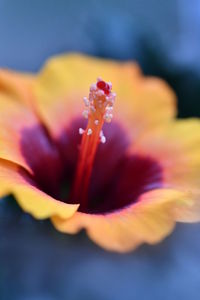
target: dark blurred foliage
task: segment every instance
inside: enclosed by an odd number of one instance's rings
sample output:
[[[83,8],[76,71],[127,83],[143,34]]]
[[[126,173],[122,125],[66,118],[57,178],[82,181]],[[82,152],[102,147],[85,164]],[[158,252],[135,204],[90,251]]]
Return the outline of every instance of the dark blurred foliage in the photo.
[[[50,55],[70,51],[79,51],[98,56],[123,60],[130,59],[137,60],[146,74],[157,75],[167,80],[175,90],[178,97],[179,117],[200,116],[200,0],[101,0],[64,0],[54,1],[0,0],[0,66],[29,71],[37,71]],[[95,245],[82,233],[76,236],[70,236],[58,233],[48,221],[37,221],[21,211],[12,197],[0,201],[0,300],[68,300],[85,299],[106,300],[131,299],[198,300],[200,293],[200,225],[178,225],[174,233],[157,246],[141,246],[137,251],[124,255],[106,252]]]
[[[33,1],[21,0],[0,0],[0,36],[1,40],[0,55],[0,66],[4,66],[29,71],[36,71],[50,55],[68,51],[79,51],[102,57],[107,57],[124,60],[129,59],[137,60],[146,74],[158,75],[166,79],[174,88],[179,98],[179,116],[200,116],[200,106],[199,102],[200,86],[200,0],[194,0],[107,0],[86,0],[82,1],[64,0],[37,0]]]

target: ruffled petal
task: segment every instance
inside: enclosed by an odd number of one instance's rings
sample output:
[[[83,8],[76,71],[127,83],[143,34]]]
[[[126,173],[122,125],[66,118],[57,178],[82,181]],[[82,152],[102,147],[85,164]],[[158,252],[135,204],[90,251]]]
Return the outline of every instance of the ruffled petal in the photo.
[[[157,159],[163,170],[163,180],[165,188],[171,188],[189,192],[191,197],[193,198],[193,205],[187,208],[177,211],[177,220],[182,221],[194,222],[195,221],[200,221],[200,120],[196,119],[188,119],[184,120],[177,120],[168,124],[168,126],[155,131],[148,135],[146,135],[144,139],[136,141],[132,147],[131,152],[136,153],[140,153],[151,157]]]
[[[1,104],[0,117],[0,158],[17,163],[32,173],[41,173],[45,171],[47,176],[53,173],[52,171],[59,173],[61,165],[59,155],[54,146],[48,138],[44,129],[34,114],[24,105],[12,100],[13,98],[6,95],[0,97]],[[39,166],[42,166],[43,170],[39,170]]]
[[[170,233],[173,229],[175,224],[175,210],[180,207],[190,204],[189,195],[175,190],[165,189],[158,189],[146,193],[141,196],[137,204],[135,204],[127,208],[109,214],[101,215],[91,215],[78,212],[71,218],[68,221],[58,217],[53,217],[52,221],[55,227],[62,232],[66,232],[72,234],[77,232],[83,228],[85,228],[90,238],[98,244],[106,249],[121,252],[129,251],[134,249],[139,245],[145,242],[151,244],[157,243]]]
[[[64,203],[57,200],[51,197],[40,190],[37,187],[32,179],[24,169],[12,163],[0,159],[0,197],[10,194],[14,194],[18,202],[23,209],[25,211],[31,214],[36,218],[41,219],[47,218],[55,215],[66,219],[71,217],[78,209],[78,205],[73,205]]]
[[[0,98],[1,96],[2,95],[6,95],[12,97],[13,101],[16,100],[29,105],[32,105],[33,101],[32,88],[33,79],[33,75],[18,72],[14,72],[6,69],[0,69]]]
[[[37,100],[39,112],[45,121],[48,127],[55,136],[60,135],[60,132],[71,119],[73,115],[80,115],[83,108],[81,100],[83,96],[87,96],[89,91],[89,87],[99,75],[105,80],[112,82],[114,91],[118,94],[115,107],[115,119],[119,118],[123,120],[124,124],[131,126],[134,135],[141,133],[145,129],[164,124],[176,115],[175,100],[175,96],[173,92],[166,83],[159,79],[155,78],[144,77],[136,64],[131,62],[123,63],[118,63],[113,61],[98,59],[76,54],[55,57],[49,60],[38,75],[34,88],[34,93]]]
[[[1,143],[0,152],[0,158],[12,161],[25,167],[26,169],[31,170],[23,154],[21,146],[21,141],[22,137],[23,129],[33,128],[38,125],[38,123],[35,117],[24,105],[21,105],[17,102],[11,100],[14,99],[5,95],[1,95],[0,98],[1,103],[0,118],[0,129],[1,127],[0,136],[0,145]]]

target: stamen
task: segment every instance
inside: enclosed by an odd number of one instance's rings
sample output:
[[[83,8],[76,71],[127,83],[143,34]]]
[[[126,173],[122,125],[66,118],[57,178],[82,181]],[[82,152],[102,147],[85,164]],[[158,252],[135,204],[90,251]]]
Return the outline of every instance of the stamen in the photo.
[[[79,128],[79,134],[82,135],[83,134],[85,130],[81,128]]]
[[[103,130],[101,130],[99,136],[102,137],[103,135]]]
[[[89,99],[88,101],[87,97],[83,97],[83,100],[86,107],[90,106],[89,105]]]
[[[103,136],[101,138],[101,143],[105,144],[104,143],[106,142],[106,138],[107,137]]]
[[[101,130],[100,133],[99,137],[100,135],[100,139],[101,143],[105,144],[104,143],[106,142],[106,138],[103,133],[103,130]]]
[[[88,202],[88,189],[94,160],[99,143],[106,143],[106,138],[103,133],[102,129],[104,121],[111,122],[113,115],[113,105],[115,100],[116,94],[112,92],[111,93],[112,85],[109,81],[108,83],[99,78],[98,78],[96,83],[90,86],[90,90],[89,97],[84,97],[83,99],[85,106],[85,108],[83,112],[83,116],[88,119],[88,123],[86,129],[79,128],[79,132],[82,136],[82,138],[77,166],[74,182],[72,193],[72,197],[74,202],[80,203],[81,207],[86,209]]]
[[[87,110],[84,110],[82,114],[84,118],[86,118],[87,119],[89,114],[89,110],[85,109]]]
[[[91,135],[92,133],[92,129],[90,127],[87,132],[87,135]]]

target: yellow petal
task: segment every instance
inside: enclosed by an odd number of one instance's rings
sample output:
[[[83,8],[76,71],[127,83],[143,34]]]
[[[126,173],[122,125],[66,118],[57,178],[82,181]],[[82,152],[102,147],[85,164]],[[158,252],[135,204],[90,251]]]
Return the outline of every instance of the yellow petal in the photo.
[[[123,120],[124,124],[131,125],[134,130],[134,134],[154,126],[160,126],[170,120],[176,114],[175,103],[175,96],[173,92],[166,83],[159,79],[144,77],[136,64],[131,62],[122,63],[113,61],[94,58],[76,54],[55,57],[49,60],[38,75],[34,87],[34,94],[37,100],[39,111],[48,126],[56,137],[59,135],[61,130],[70,120],[75,115],[80,115],[83,108],[82,100],[83,96],[87,96],[91,83],[95,82],[96,78],[100,76],[107,81],[111,81],[113,85],[113,91],[116,91],[117,97],[115,108],[115,119],[119,118]]]
[[[2,95],[12,97],[13,100],[16,100],[27,104],[30,105],[33,100],[32,97],[32,91],[33,75],[13,71],[5,69],[0,69],[0,98],[1,96]]]
[[[31,172],[35,169],[36,163],[41,159],[46,157],[50,160],[59,161],[58,155],[56,150],[47,137],[42,126],[36,117],[33,112],[24,105],[12,100],[13,98],[6,95],[2,96],[1,94],[0,99],[1,104],[0,117],[0,158],[2,158],[16,163],[22,166]],[[44,165],[44,159],[43,162]]]
[[[127,208],[109,214],[99,215],[86,214],[78,212],[71,218],[68,221],[58,217],[53,217],[52,221],[55,227],[62,232],[75,233],[84,227],[91,239],[99,245],[108,250],[123,252],[129,251],[134,249],[139,245],[145,242],[152,244],[159,242],[173,230],[175,223],[175,210],[190,203],[188,195],[175,190],[163,189],[153,190],[142,195],[137,203]]]
[[[31,214],[36,218],[41,219],[47,218],[55,215],[66,219],[71,217],[75,213],[78,208],[78,205],[72,205],[64,203],[53,198],[38,189],[31,178],[26,171],[14,164],[4,160],[0,160],[0,198],[8,194],[14,194],[19,204],[23,209],[25,211]]]
[[[192,222],[196,221],[200,221],[200,120],[196,119],[187,119],[185,120],[176,120],[168,124],[165,128],[159,129],[144,137],[146,138],[137,141],[133,145],[131,152],[140,153],[143,155],[148,155],[158,161],[163,170],[163,181],[165,187],[170,188],[177,189],[181,191],[185,191],[190,193],[194,204],[177,212],[179,221],[188,221]]]

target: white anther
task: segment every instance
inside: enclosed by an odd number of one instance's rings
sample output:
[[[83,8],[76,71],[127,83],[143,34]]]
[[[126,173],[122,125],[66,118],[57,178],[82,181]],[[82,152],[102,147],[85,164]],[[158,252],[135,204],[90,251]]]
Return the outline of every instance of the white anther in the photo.
[[[91,106],[90,108],[92,112],[95,112],[96,110],[94,106]]]
[[[92,129],[90,127],[87,132],[87,134],[88,136],[92,134]]]
[[[106,113],[104,116],[104,120],[108,123],[110,123],[112,119],[113,115],[110,113]]]
[[[113,106],[107,106],[106,109],[106,113],[111,113],[113,110]]]
[[[87,120],[89,112],[88,110],[84,110],[82,114],[84,118],[86,118]]]
[[[110,88],[111,91],[112,88],[112,83],[110,82],[108,82],[108,84]]]
[[[116,97],[116,93],[112,92],[114,93],[111,93],[111,99],[110,99],[114,104]]]
[[[99,124],[99,120],[96,119],[94,122],[95,125],[98,125]]]
[[[92,83],[94,84],[91,84],[90,89],[91,92],[96,90],[96,84]]]
[[[101,138],[101,143],[103,143],[103,145],[106,141],[106,137],[104,136],[105,135],[101,136],[100,140]]]
[[[107,96],[107,99],[106,100],[112,104],[114,104],[116,96],[116,93],[111,93],[111,95]]]
[[[113,118],[113,114],[110,113],[109,116],[109,118],[113,119],[111,118]]]
[[[90,104],[92,104],[94,100],[94,98],[92,94],[90,92],[89,99]]]
[[[82,135],[83,134],[85,130],[81,128],[79,128],[79,134]]]
[[[95,93],[100,97],[104,95],[104,91],[100,89]]]
[[[99,135],[101,138],[104,134],[103,135],[103,130],[101,130]]]
[[[104,135],[103,130],[101,130],[99,135],[101,143],[105,143],[106,141],[106,137]]]
[[[83,99],[85,106],[87,106],[88,107],[90,102],[89,101],[87,98],[88,97],[83,97]]]

